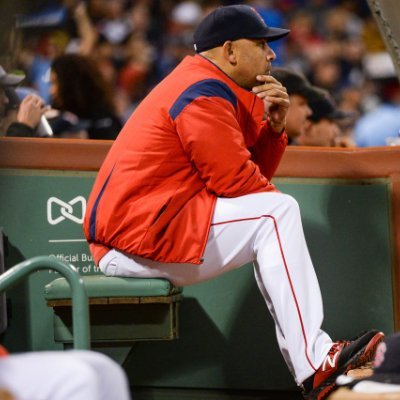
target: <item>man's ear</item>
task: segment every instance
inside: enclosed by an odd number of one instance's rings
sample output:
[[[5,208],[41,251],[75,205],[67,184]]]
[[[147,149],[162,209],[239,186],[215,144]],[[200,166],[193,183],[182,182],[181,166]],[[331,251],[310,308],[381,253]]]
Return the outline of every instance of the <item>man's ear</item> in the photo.
[[[237,61],[236,51],[234,43],[231,41],[226,41],[222,46],[224,57],[231,65],[236,65]]]

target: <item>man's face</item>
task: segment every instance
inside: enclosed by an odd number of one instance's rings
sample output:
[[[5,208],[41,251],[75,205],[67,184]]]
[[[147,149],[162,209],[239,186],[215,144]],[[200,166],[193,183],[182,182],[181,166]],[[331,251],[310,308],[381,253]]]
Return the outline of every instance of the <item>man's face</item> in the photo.
[[[269,75],[270,73],[272,60],[275,60],[276,56],[273,50],[268,45],[264,39],[240,39],[233,42],[235,46],[237,64],[235,70],[235,76],[234,80],[241,86],[245,88],[250,89],[259,84],[255,77],[258,75]]]
[[[326,119],[322,119],[317,122],[311,122],[310,126],[306,129],[304,133],[299,137],[298,142],[299,145],[312,146],[322,146],[327,147],[334,146],[335,137],[339,136],[340,130],[336,122]]]
[[[289,96],[290,100],[290,104],[286,120],[286,131],[289,138],[295,138],[303,134],[309,125],[310,123],[308,119],[312,114],[312,110],[309,106],[306,98],[300,95],[294,94]]]

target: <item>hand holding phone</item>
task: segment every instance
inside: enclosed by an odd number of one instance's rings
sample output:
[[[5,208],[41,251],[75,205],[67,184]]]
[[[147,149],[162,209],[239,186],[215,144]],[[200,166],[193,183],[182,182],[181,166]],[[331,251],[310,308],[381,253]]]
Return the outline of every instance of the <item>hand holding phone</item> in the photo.
[[[47,136],[52,135],[52,131],[50,126],[47,121],[44,115],[46,108],[44,101],[38,96],[33,94],[30,94],[24,98],[20,104],[17,115],[17,121],[24,124],[29,126],[32,128],[36,128],[40,136]]]

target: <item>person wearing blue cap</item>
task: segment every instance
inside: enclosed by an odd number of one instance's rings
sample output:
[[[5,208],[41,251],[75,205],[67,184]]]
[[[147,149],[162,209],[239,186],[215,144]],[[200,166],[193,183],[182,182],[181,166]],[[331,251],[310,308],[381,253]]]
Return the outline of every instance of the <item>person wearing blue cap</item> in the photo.
[[[354,120],[355,114],[338,109],[332,96],[326,90],[319,88],[314,88],[314,94],[308,102],[313,114],[309,117],[309,123],[305,130],[296,140],[296,144],[304,146],[318,146],[323,147],[348,145],[351,143],[350,138],[347,138],[342,135],[339,123],[342,122]]]
[[[334,341],[321,329],[323,310],[319,286],[305,240],[298,203],[290,196],[279,192],[271,182],[287,144],[286,119],[290,103],[288,91],[271,73],[272,64],[276,57],[268,42],[286,37],[288,30],[268,26],[254,8],[246,5],[218,7],[205,17],[194,32],[195,55],[186,57],[141,103],[129,119],[113,144],[98,174],[88,201],[83,229],[95,262],[106,276],[162,277],[181,287],[208,280],[252,262],[258,286],[274,319],[279,347],[298,385],[303,386],[305,398],[322,399],[334,388],[336,376],[372,359],[377,344],[384,338],[381,332],[371,330],[352,341]]]

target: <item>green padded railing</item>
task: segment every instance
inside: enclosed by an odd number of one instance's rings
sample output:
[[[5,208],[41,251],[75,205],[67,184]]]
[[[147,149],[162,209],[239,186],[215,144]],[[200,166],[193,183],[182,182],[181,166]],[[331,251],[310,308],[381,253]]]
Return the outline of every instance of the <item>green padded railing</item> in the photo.
[[[18,264],[8,270],[0,276],[0,293],[8,289],[30,274],[39,270],[50,269],[55,270],[65,277],[71,287],[72,295],[73,334],[74,336],[74,348],[86,350],[90,349],[89,313],[88,298],[85,286],[76,268],[70,264],[62,262],[54,258],[46,256],[37,256]]]

